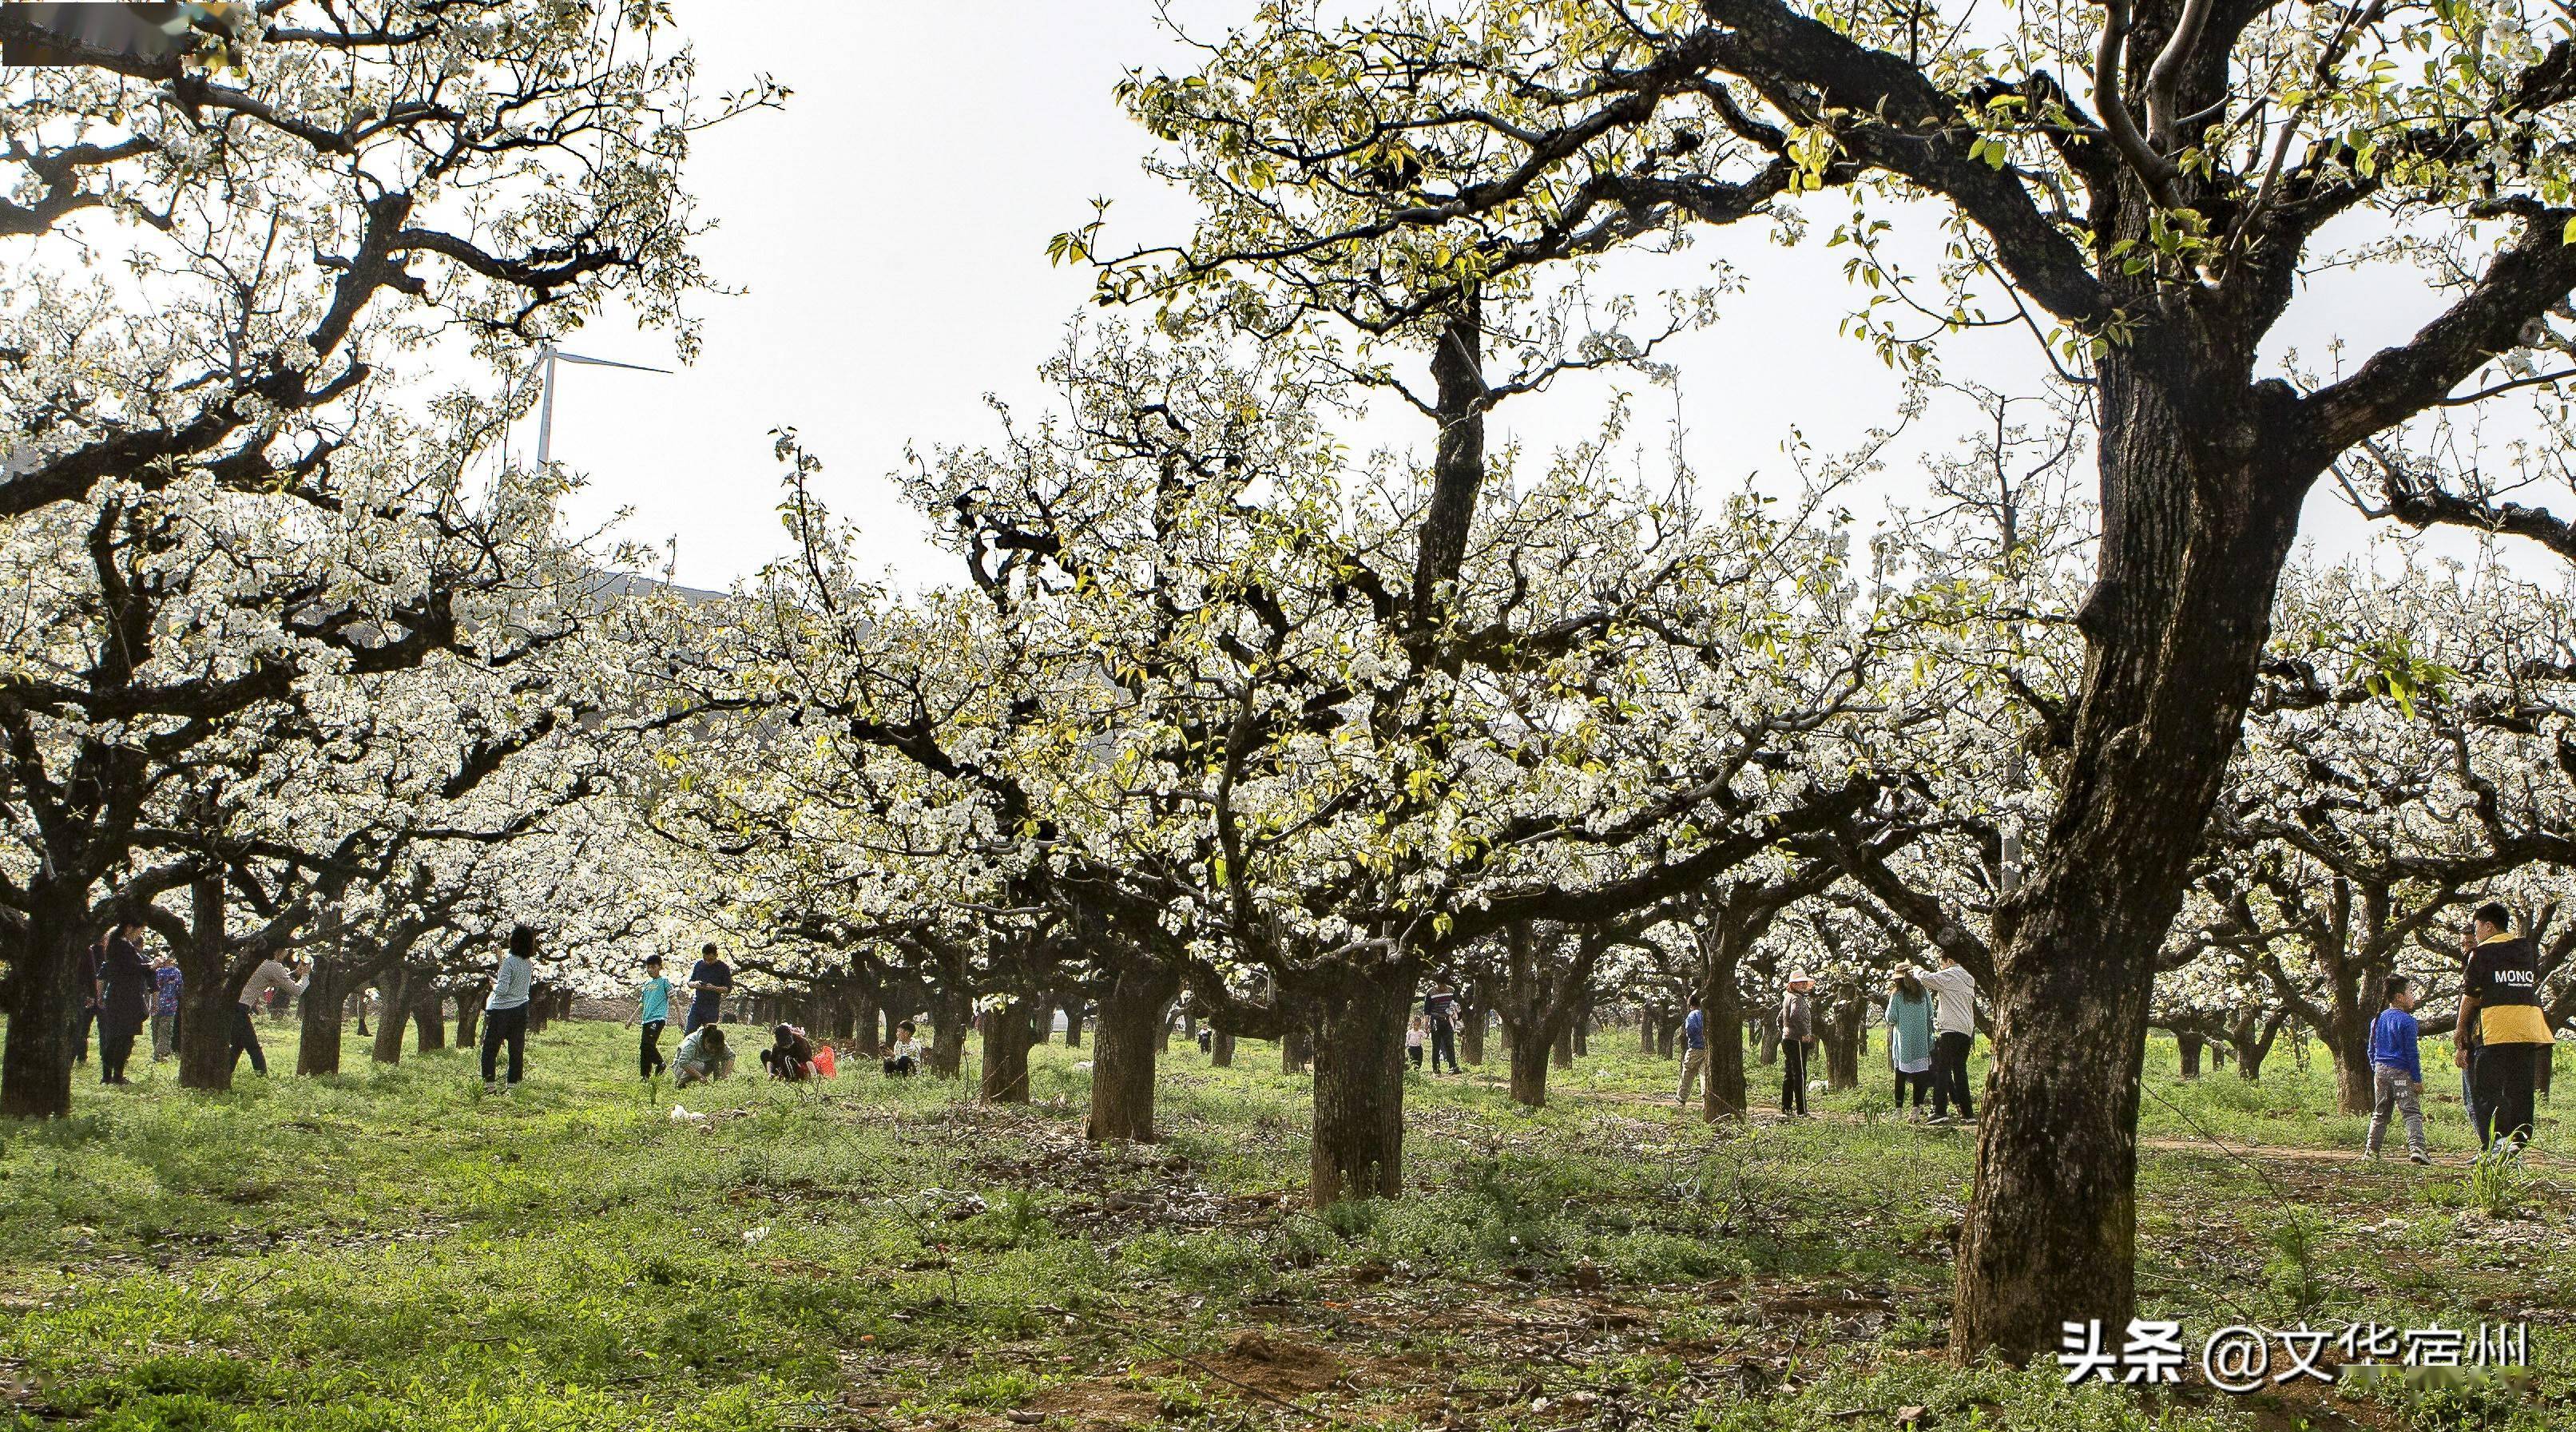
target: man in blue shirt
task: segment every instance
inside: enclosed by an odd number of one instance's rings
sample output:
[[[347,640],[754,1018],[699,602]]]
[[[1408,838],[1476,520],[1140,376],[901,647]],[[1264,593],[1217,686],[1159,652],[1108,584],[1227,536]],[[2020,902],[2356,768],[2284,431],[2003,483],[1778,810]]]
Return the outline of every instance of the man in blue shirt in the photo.
[[[509,1048],[507,1089],[515,1090],[522,1078],[529,1003],[533,984],[534,930],[521,924],[511,931],[508,952],[500,963],[486,1003],[481,1050],[481,1069],[487,1093],[503,1093],[503,1086],[496,1082],[496,1055],[505,1042]],[[394,1011],[388,1010],[385,1018],[395,1018]]]
[[[629,1023],[640,1023],[642,1031],[639,1057],[640,1077],[648,1080],[665,1070],[666,1062],[658,1051],[658,1041],[668,1021],[671,984],[661,973],[662,963],[659,955],[648,955],[643,963],[645,978],[639,988],[637,1015]]]
[[[719,958],[717,945],[710,941],[702,947],[702,958],[694,964],[687,981],[693,995],[684,1025],[684,1035],[693,1032],[702,1025],[719,1022],[723,997],[733,989],[733,978],[729,965]]]
[[[1677,1101],[1683,1108],[1689,1105],[1695,1085],[1700,1079],[1706,1066],[1706,1029],[1700,999],[1695,996],[1683,1024],[1684,1049]]]

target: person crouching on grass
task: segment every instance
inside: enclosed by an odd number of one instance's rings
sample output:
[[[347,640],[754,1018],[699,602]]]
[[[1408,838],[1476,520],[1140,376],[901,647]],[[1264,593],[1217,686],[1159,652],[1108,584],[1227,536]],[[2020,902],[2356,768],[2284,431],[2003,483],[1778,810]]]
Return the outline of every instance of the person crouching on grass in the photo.
[[[815,1077],[816,1068],[814,1051],[806,1032],[785,1022],[773,1028],[773,1046],[760,1052],[760,1059],[772,1078],[805,1083]]]
[[[887,1076],[908,1077],[917,1072],[920,1056],[920,1048],[916,1038],[916,1026],[910,1019],[898,1022],[895,1042],[883,1059],[883,1071]]]
[[[2408,977],[2391,974],[2384,982],[2385,1007],[2374,1021],[2371,1033],[2371,1057],[2374,1086],[2374,1109],[2366,1140],[2366,1154],[2377,1160],[2393,1109],[2403,1111],[2411,1163],[2429,1164],[2421,1106],[2423,1078],[2420,1060],[2418,1023],[2411,1012],[2418,1001]]]
[[[732,1071],[733,1057],[721,1026],[716,1024],[703,1024],[685,1036],[671,1057],[670,1070],[673,1090],[725,1077]]]

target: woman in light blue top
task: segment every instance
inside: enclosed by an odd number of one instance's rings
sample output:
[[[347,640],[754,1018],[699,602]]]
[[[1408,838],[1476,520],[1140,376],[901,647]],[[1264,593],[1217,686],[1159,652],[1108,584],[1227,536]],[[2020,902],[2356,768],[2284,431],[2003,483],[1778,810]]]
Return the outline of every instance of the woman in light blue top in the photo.
[[[1929,991],[1909,974],[1900,972],[1893,977],[1886,1014],[1898,1112],[1905,1111],[1907,1088],[1911,1083],[1914,1110],[1922,1109],[1931,1068],[1933,1041],[1933,1003]]]

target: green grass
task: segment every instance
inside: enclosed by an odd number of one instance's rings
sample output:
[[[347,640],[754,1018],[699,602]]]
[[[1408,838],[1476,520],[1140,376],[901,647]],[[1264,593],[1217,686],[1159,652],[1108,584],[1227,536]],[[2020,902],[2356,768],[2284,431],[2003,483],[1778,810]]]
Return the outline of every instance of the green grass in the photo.
[[[2261,1085],[2150,1070],[2149,1136],[2190,1137],[2192,1121],[2257,1156],[2152,1144],[2142,1160],[2140,1279],[2148,1312],[2205,1332],[2227,1321],[2473,1323],[2529,1313],[2537,1387],[2504,1400],[2480,1391],[2277,1401],[2063,1389],[2054,1370],[1954,1369],[1943,1358],[1951,1235],[1970,1184],[1974,1134],[1875,1118],[1887,1085],[1870,1060],[1864,1090],[1819,1095],[1817,1121],[1715,1131],[1665,1106],[1673,1067],[1606,1033],[1536,1113],[1511,1107],[1491,1075],[1410,1083],[1406,1198],[1314,1212],[1303,1207],[1308,1085],[1251,1040],[1224,1071],[1177,1039],[1164,1069],[1161,1146],[1099,1151],[1079,1140],[1088,1050],[1041,1049],[1029,1108],[983,1108],[955,1084],[853,1073],[818,1089],[742,1080],[655,1098],[629,1074],[629,1035],[602,1025],[560,1025],[531,1041],[531,1081],[509,1101],[483,1099],[466,1055],[439,1052],[330,1079],[250,1078],[224,1097],[178,1092],[163,1065],[123,1092],[80,1083],[72,1120],[0,1130],[0,1425],[135,1429],[1012,1427],[1011,1413],[1060,1426],[1368,1426],[1837,1428],[1887,1425],[1906,1406],[1928,1427],[2559,1427],[2571,1418],[2576,1288],[2564,1163],[2537,1163],[2515,1195],[2526,1218],[2491,1224],[2457,1156],[2431,1171],[2281,1155],[2357,1144],[2358,1122],[2329,1118],[2331,1075],[2277,1053]]]

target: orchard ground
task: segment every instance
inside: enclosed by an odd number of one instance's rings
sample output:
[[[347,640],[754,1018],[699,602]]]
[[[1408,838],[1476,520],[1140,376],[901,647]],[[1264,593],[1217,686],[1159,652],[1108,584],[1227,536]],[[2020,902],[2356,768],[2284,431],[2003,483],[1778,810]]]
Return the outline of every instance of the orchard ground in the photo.
[[[183,1094],[163,1064],[123,1092],[81,1083],[73,1119],[0,1129],[0,1427],[296,1429],[1266,1427],[2564,1428],[2576,1424],[2576,1121],[2544,1105],[2537,1158],[2510,1188],[2475,1185],[2445,1049],[2427,1046],[2436,1167],[2355,1161],[2364,1121],[2331,1115],[2331,1070],[2279,1048],[2257,1084],[2223,1071],[2183,1083],[2169,1042],[2150,1050],[2138,1261],[2147,1315],[2180,1319],[2189,1348],[2221,1325],[2530,1323],[2530,1377],[2451,1390],[2289,1388],[2242,1398],[2206,1388],[2067,1390],[2056,1367],[1954,1369],[1943,1356],[1952,1238],[1970,1181],[1973,1134],[1886,1120],[1886,1075],[1818,1099],[1813,1121],[1713,1129],[1669,1106],[1673,1065],[1606,1031],[1534,1115],[1506,1101],[1495,1064],[1463,1081],[1410,1076],[1404,1199],[1311,1212],[1303,1204],[1307,1083],[1252,1040],[1224,1070],[1177,1037],[1163,1067],[1160,1146],[1096,1150],[1079,1138],[1088,1049],[1038,1051],[1030,1107],[981,1106],[965,1084],[852,1073],[816,1088],[734,1081],[656,1099],[631,1079],[631,1035],[605,1024],[559,1024],[532,1040],[530,1083],[508,1101],[481,1098],[468,1055],[442,1051],[336,1078],[244,1078],[229,1096]],[[266,1028],[273,1066],[292,1068],[292,1026]]]

